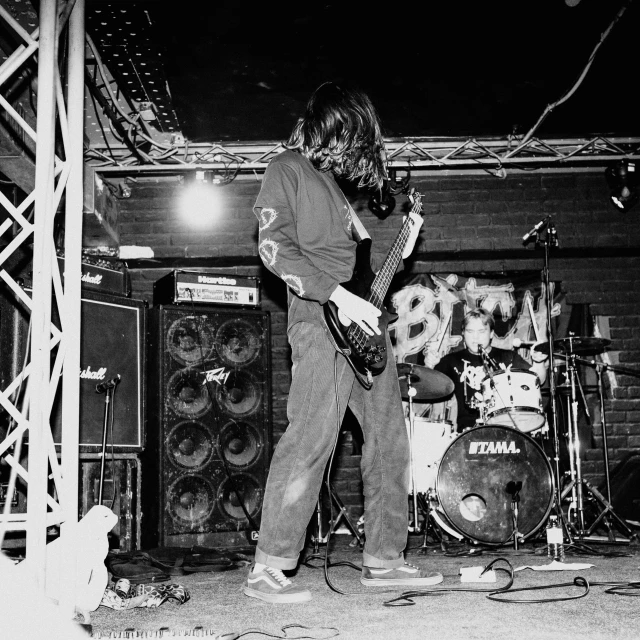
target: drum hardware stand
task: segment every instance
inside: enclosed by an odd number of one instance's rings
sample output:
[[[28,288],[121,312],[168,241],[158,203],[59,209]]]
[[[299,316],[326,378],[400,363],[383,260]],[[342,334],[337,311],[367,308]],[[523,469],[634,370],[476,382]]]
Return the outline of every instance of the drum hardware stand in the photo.
[[[327,476],[325,480],[325,484],[330,499],[337,508],[338,512],[334,518],[328,523],[329,528],[326,535],[322,537],[322,491],[321,491],[316,504],[316,513],[315,532],[312,538],[314,545],[314,555],[318,555],[320,543],[326,543],[330,535],[334,533],[341,519],[344,519],[345,523],[352,533],[357,542],[360,547],[364,547],[364,541],[356,526],[352,521],[344,504],[335,490],[331,485]]]
[[[515,481],[510,481],[507,485],[507,492],[511,494],[512,497],[511,502],[513,529],[513,534],[514,550],[518,552],[518,544],[524,541],[518,529],[518,520],[520,496],[520,491],[522,488],[522,481],[513,482]]]
[[[593,534],[601,521],[605,525],[610,543],[616,542],[612,521],[623,535],[627,536],[630,542],[637,542],[638,538],[624,521],[614,511],[611,502],[611,497],[608,452],[606,416],[604,401],[604,387],[602,375],[603,370],[610,370],[633,376],[640,377],[640,372],[591,360],[586,360],[571,353],[567,358],[568,363],[567,368],[570,373],[572,382],[571,391],[572,411],[569,432],[576,441],[574,457],[575,461],[575,475],[572,467],[571,481],[564,491],[562,497],[575,490],[577,495],[578,527],[576,533],[582,539]],[[595,487],[582,477],[581,473],[579,445],[577,441],[577,403],[575,396],[576,362],[592,366],[596,369],[598,381],[598,388],[603,440],[603,451],[605,478],[606,497]],[[584,517],[584,504],[583,486],[602,508],[600,513],[588,529],[585,528]],[[570,441],[570,465],[572,461]]]
[[[581,457],[578,427],[578,402],[576,392],[576,380],[579,384],[575,362],[575,355],[572,351],[567,358],[567,372],[569,379],[568,418],[568,430],[567,428],[570,472],[570,481],[563,491],[561,496],[563,500],[570,491],[572,496],[568,514],[568,519],[577,534],[581,537],[585,532],[583,482],[581,467]],[[577,516],[577,528],[570,512],[575,509]]]
[[[425,496],[421,496],[424,518],[422,526],[423,542],[419,554],[424,555],[428,553],[429,549],[427,541],[430,529],[443,552],[447,552],[448,548],[444,538],[444,532],[448,533],[455,538],[461,541],[465,538],[451,528],[438,516],[435,505],[437,501],[434,491],[430,488]]]
[[[410,469],[411,489],[413,509],[414,522],[413,531],[419,531],[418,522],[418,503],[415,474],[415,425],[413,405],[413,399],[417,393],[417,389],[412,385],[411,371],[409,370],[405,377],[407,385],[407,392],[409,408],[409,433],[410,455]]]

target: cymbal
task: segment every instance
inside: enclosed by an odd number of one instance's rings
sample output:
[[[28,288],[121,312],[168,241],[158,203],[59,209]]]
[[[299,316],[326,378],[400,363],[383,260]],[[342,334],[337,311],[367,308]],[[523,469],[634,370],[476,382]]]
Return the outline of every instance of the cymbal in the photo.
[[[611,340],[594,337],[583,337],[573,336],[566,338],[558,339],[553,341],[553,349],[561,352],[577,354],[595,354],[602,353],[606,347],[611,344]],[[543,353],[549,353],[549,348],[548,343],[542,343],[535,346],[533,350]]]
[[[401,395],[403,399],[408,399],[409,381],[415,389],[417,393],[413,398],[414,401],[427,401],[436,400],[450,395],[454,389],[454,383],[447,375],[424,366],[408,363],[400,363],[396,365],[400,386]]]

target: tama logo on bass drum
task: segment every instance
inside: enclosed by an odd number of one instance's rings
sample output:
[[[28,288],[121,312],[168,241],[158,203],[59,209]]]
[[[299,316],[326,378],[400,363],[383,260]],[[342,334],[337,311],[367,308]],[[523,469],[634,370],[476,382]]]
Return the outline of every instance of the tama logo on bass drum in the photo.
[[[513,441],[509,442],[505,441],[471,441],[469,444],[469,449],[468,453],[471,455],[494,454],[516,454],[520,452],[520,449],[516,447],[516,443]]]

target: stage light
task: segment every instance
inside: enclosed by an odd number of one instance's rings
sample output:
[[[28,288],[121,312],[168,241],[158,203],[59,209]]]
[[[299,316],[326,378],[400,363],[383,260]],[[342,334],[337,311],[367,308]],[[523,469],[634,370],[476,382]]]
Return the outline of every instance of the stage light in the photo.
[[[410,170],[402,179],[398,179],[397,173],[395,169],[391,168],[388,172],[389,176],[383,183],[382,189],[373,193],[369,199],[368,206],[371,212],[379,218],[384,219],[392,213],[396,204],[395,195],[409,193],[411,176]]]
[[[612,203],[618,210],[627,211],[637,203],[640,198],[639,186],[640,180],[635,162],[627,160],[622,160],[606,168],[605,177],[610,189],[610,199]]]
[[[202,228],[211,226],[220,220],[222,209],[222,200],[220,190],[216,186],[212,171],[197,171],[186,174],[184,178],[184,188],[180,199],[179,208],[181,218],[187,222],[189,226]]]
[[[383,187],[380,191],[376,191],[369,197],[368,207],[370,211],[380,219],[383,220],[391,214],[395,207],[395,199],[391,194],[387,181],[386,180]]]

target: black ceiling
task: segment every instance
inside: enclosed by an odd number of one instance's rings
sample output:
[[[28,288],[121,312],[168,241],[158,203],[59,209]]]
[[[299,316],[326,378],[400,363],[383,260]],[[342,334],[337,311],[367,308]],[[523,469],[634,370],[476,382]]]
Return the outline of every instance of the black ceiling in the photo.
[[[639,135],[634,96],[640,3],[627,0],[494,0],[490,2],[429,1],[392,3],[311,1],[260,3],[191,0],[177,4],[154,0],[135,2],[147,12],[157,46],[163,53],[166,77],[181,130],[191,142],[285,139],[313,89],[327,79],[359,86],[369,93],[381,114],[386,136],[501,136],[529,131],[547,106],[561,98],[578,80],[599,40],[623,6],[629,5],[598,51],[590,69],[571,98],[551,113],[537,131],[539,137],[596,135]],[[88,13],[99,6],[116,4],[87,0]]]

